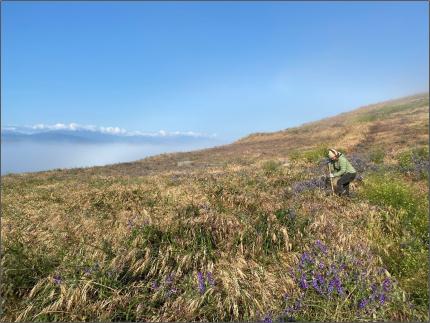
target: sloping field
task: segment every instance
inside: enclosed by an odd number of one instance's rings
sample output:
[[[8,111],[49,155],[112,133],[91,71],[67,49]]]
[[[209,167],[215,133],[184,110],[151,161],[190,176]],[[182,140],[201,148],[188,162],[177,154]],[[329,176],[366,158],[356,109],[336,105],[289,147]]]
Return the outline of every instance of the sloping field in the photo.
[[[128,163],[82,169],[62,170],[2,177],[2,266],[1,281],[2,321],[263,321],[280,320],[331,321],[428,321],[428,134],[429,120],[428,93],[373,105],[316,122],[274,133],[250,135],[230,145],[188,153],[166,154]],[[360,179],[354,183],[352,198],[344,199],[330,195],[322,176],[328,173],[321,162],[328,146],[342,150],[360,173]]]

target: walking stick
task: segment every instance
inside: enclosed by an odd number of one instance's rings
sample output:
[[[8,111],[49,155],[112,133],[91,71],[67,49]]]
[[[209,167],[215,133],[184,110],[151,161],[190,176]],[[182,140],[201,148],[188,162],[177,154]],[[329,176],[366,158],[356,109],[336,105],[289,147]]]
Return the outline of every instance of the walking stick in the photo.
[[[330,176],[330,181],[331,185],[332,192],[334,195],[334,190],[332,177]],[[330,175],[331,175],[330,164],[326,164],[328,165],[329,175]]]

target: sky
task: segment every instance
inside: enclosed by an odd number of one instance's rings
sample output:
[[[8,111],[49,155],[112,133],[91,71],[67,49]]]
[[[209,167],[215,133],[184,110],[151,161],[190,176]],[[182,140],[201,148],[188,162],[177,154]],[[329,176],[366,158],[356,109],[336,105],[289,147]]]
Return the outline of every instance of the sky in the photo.
[[[206,2],[3,2],[1,7],[1,126],[51,125],[60,123],[117,127],[131,131],[156,132],[160,130],[214,134],[223,139],[234,140],[254,132],[276,131],[350,110],[367,104],[427,91],[429,86],[429,65],[428,2],[420,2]]]

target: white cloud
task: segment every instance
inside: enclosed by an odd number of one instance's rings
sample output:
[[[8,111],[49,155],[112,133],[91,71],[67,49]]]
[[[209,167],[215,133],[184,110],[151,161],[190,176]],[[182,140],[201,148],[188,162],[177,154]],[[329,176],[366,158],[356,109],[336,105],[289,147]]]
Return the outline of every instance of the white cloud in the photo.
[[[118,127],[99,127],[100,131],[100,132],[110,134],[115,134],[115,135],[119,134],[123,134],[127,133],[127,131]]]
[[[60,130],[73,131],[89,131],[112,135],[123,136],[162,137],[186,136],[198,138],[214,138],[218,136],[215,134],[208,134],[189,131],[182,132],[178,131],[168,132],[170,131],[160,130],[156,132],[132,131],[128,131],[125,129],[115,126],[106,126],[82,125],[75,123],[63,124],[65,123],[57,123],[52,125],[46,124],[37,124],[29,126],[8,126],[2,127],[2,130],[9,130],[28,134],[52,131]]]

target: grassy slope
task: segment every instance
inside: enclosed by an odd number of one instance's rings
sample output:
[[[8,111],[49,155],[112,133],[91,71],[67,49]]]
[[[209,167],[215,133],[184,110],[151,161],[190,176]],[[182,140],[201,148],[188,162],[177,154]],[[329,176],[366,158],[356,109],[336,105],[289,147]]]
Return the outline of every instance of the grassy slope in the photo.
[[[279,317],[309,320],[428,320],[428,288],[428,222],[427,177],[421,170],[424,160],[428,161],[428,95],[420,95],[361,108],[335,117],[274,133],[251,135],[230,145],[195,152],[161,155],[134,162],[100,167],[3,176],[2,181],[2,321],[20,320],[134,320],[165,321],[274,319]],[[348,201],[328,196],[308,180],[317,178],[326,171],[318,162],[327,146],[340,148],[359,165],[365,182],[356,182],[356,196]],[[178,161],[193,161],[191,166],[178,166]]]

